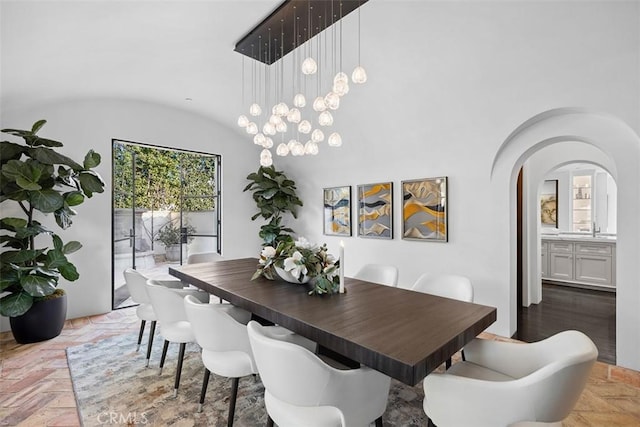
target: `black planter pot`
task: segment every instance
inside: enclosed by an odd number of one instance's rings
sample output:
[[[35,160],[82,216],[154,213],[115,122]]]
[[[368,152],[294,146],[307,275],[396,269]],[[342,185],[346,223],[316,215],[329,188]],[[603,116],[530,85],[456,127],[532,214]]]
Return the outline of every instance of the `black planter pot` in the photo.
[[[67,305],[67,294],[60,297],[41,301],[36,303],[24,314],[20,316],[10,318],[10,323],[13,335],[16,341],[21,344],[35,343],[53,338],[60,334],[64,325],[66,319]]]

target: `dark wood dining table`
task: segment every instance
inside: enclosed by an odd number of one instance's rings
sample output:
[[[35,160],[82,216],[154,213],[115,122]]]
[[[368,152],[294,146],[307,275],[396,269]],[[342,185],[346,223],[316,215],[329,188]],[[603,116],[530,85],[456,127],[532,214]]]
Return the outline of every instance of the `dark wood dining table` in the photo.
[[[496,320],[496,308],[434,296],[405,289],[376,284],[352,278],[345,278],[346,293],[329,295],[308,295],[308,287],[279,280],[270,281],[262,277],[251,280],[259,262],[254,257],[208,263],[192,264],[169,268],[170,274],[192,285],[245,309],[262,318],[291,330],[316,342],[321,346],[347,358],[377,370],[408,385],[416,384],[489,326]]]

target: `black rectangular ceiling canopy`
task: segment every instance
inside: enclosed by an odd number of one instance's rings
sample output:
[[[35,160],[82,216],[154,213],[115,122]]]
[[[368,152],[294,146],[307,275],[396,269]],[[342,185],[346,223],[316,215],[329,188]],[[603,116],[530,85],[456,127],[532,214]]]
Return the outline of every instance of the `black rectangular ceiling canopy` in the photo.
[[[369,0],[286,0],[275,9],[270,15],[252,29],[236,45],[234,50],[249,57],[269,65],[275,62],[325,29],[329,27],[351,12],[355,10]]]

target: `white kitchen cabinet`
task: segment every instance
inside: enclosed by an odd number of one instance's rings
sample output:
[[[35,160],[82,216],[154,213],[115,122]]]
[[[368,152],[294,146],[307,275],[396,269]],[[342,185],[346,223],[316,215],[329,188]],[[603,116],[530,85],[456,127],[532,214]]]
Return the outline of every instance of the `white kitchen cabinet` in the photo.
[[[574,277],[573,270],[574,256],[570,253],[560,252],[562,253],[549,252],[549,278],[552,280],[571,281]]]
[[[589,287],[615,288],[615,240],[608,239],[581,237],[563,237],[543,238],[541,246],[541,275],[543,279],[569,283],[575,285],[585,285]]]
[[[548,248],[548,243],[544,241],[541,244],[541,260],[540,264],[541,272],[541,276],[543,279],[547,279],[549,275]]]

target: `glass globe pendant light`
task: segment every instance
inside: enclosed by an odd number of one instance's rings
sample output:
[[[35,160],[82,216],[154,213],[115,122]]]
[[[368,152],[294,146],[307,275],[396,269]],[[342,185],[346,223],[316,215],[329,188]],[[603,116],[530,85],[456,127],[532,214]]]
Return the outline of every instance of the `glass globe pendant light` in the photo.
[[[265,135],[269,135],[272,136],[276,134],[276,128],[272,123],[268,122],[263,126],[263,132]]]
[[[265,140],[263,144],[262,143],[263,147],[268,149],[272,148],[274,144],[272,138],[268,137],[265,137]]]
[[[272,114],[269,119],[269,123],[270,123],[275,126],[282,120],[281,117],[275,114]]]
[[[313,105],[313,109],[318,112],[321,112],[326,110],[327,109],[327,105],[326,105],[323,97],[319,96],[314,100]]]
[[[358,8],[358,66],[354,70],[351,77],[353,82],[357,84],[364,84],[367,80],[367,75],[365,69],[361,65],[361,48],[360,25],[360,8]]]
[[[316,73],[318,68],[315,59],[311,57],[307,57],[303,62],[301,68],[302,73],[306,75],[311,75]]]
[[[287,143],[287,147],[292,154],[293,154],[293,150],[296,144],[297,144],[297,140],[296,139],[292,139]]]
[[[291,150],[293,155],[296,156],[300,156],[304,155],[305,149],[304,151],[304,146],[301,142],[297,141],[296,142],[294,145],[292,150]]]
[[[314,129],[311,135],[311,141],[315,143],[320,142],[324,140],[324,133],[319,129]]]
[[[286,133],[287,131],[287,126],[286,122],[281,120],[276,126],[276,131],[282,133]]]
[[[290,150],[289,149],[288,144],[287,144],[283,142],[279,144],[276,150],[276,154],[279,156],[286,156],[288,155]]]
[[[332,91],[325,96],[324,100],[325,104],[328,108],[332,110],[336,110],[339,108],[340,102],[340,96],[336,93]]]
[[[319,151],[318,144],[312,141],[307,141],[305,145],[304,146],[304,154],[309,155],[317,155]]]
[[[357,66],[354,70],[352,74],[352,81],[357,84],[362,84],[366,82],[367,80],[367,75],[365,69],[361,66]]]
[[[272,165],[273,164],[271,152],[267,149],[263,149],[260,155],[260,162],[261,166],[268,167]]]
[[[323,111],[319,116],[318,121],[321,126],[331,126],[333,123],[333,118],[332,114],[328,111]]]
[[[298,131],[304,134],[308,134],[311,130],[311,123],[307,120],[303,120],[299,123],[298,127]]]
[[[264,134],[262,133],[258,133],[253,137],[254,144],[259,145],[263,145],[265,142],[266,138]]]
[[[237,123],[239,127],[244,128],[248,125],[249,121],[249,120],[246,115],[240,115],[238,118]]]
[[[262,109],[259,104],[255,103],[254,103],[250,105],[249,111],[250,115],[254,116],[258,116],[261,115],[262,111]]]
[[[328,139],[327,144],[332,147],[340,147],[342,144],[342,140],[340,134],[336,132],[334,132],[330,134]]]
[[[299,109],[295,108],[290,108],[289,112],[287,115],[287,120],[291,123],[299,123],[301,120],[301,113]]]
[[[295,107],[302,108],[306,106],[306,100],[305,96],[301,93],[299,93],[294,96],[293,104]]]
[[[256,123],[253,122],[249,122],[245,128],[247,133],[250,134],[254,135],[258,133],[258,129]]]

